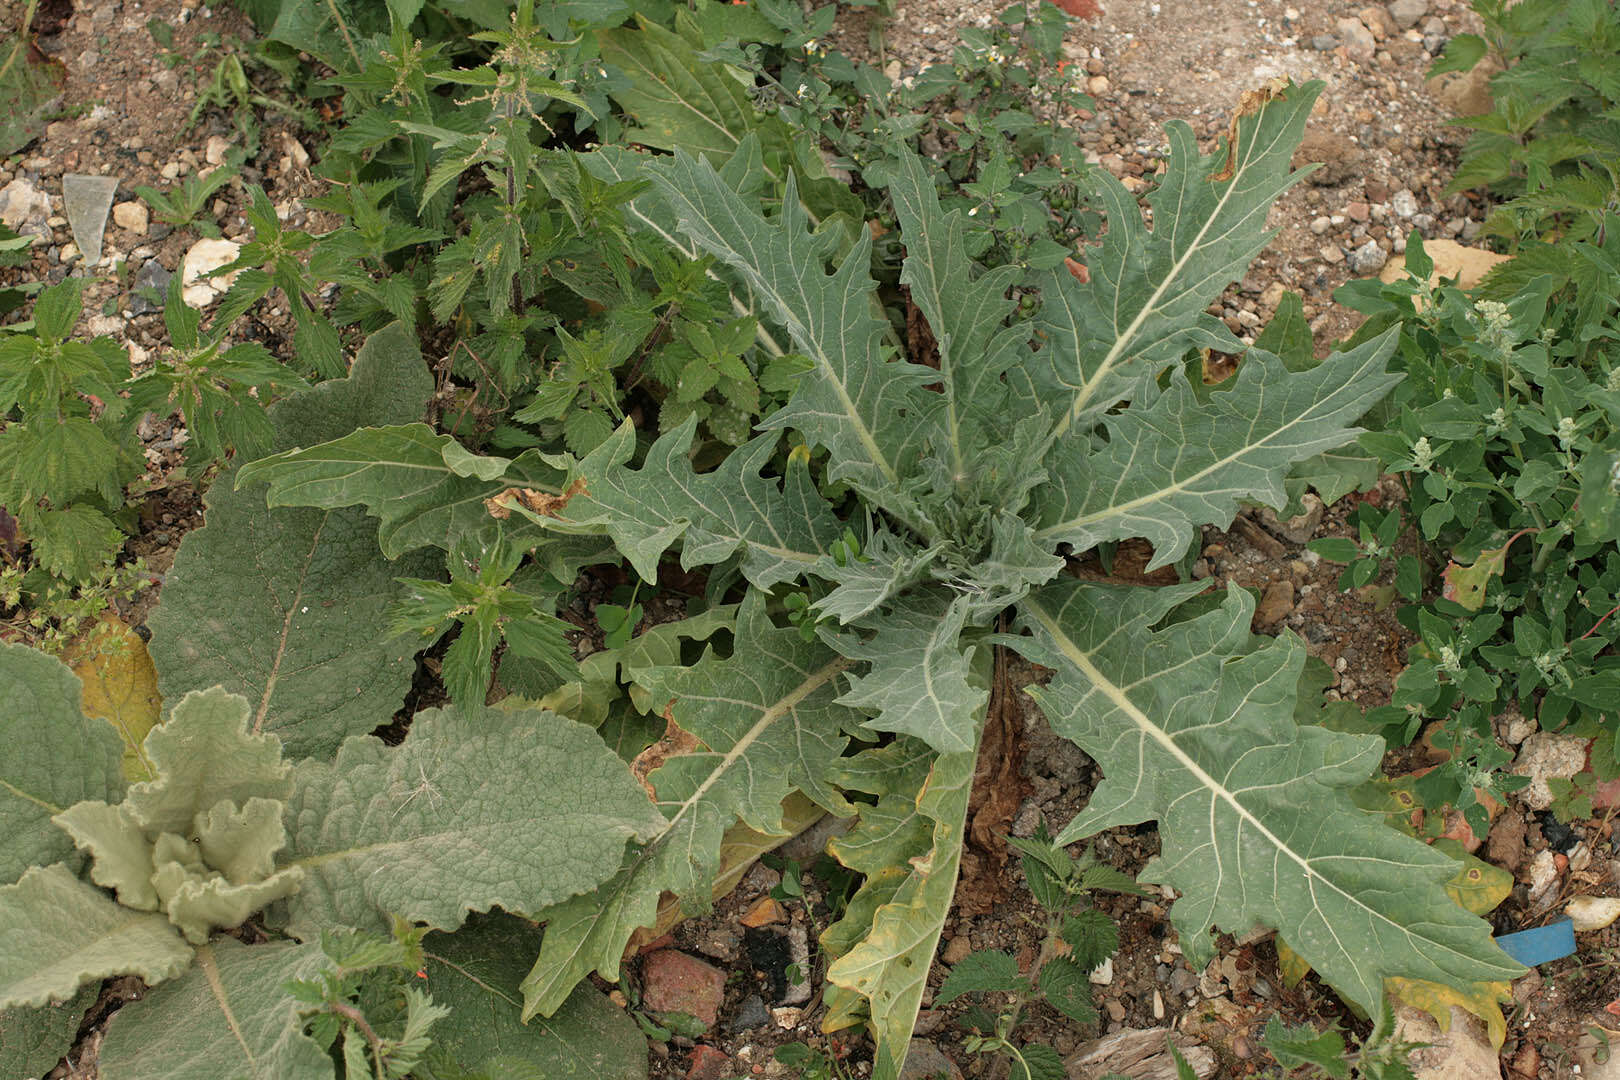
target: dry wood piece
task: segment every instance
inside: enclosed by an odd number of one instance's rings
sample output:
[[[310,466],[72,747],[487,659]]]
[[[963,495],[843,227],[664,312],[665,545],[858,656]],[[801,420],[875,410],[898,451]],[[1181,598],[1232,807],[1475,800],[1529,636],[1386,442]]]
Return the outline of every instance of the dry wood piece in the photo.
[[[1111,1072],[1139,1080],[1177,1080],[1176,1062],[1167,1048],[1167,1036],[1171,1039],[1199,1080],[1206,1080],[1214,1074],[1217,1060],[1210,1050],[1187,1037],[1174,1035],[1168,1028],[1140,1029],[1126,1028],[1093,1042],[1067,1059],[1064,1064],[1069,1080],[1095,1080]]]

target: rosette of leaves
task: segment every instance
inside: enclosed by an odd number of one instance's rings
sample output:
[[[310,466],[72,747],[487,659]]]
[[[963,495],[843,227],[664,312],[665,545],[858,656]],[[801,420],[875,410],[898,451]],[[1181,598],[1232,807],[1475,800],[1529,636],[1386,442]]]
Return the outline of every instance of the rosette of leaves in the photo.
[[[1297,372],[1263,349],[1248,349],[1235,379],[1209,393],[1194,390],[1184,362],[1201,347],[1246,352],[1204,309],[1264,245],[1270,202],[1298,176],[1288,165],[1319,87],[1247,96],[1229,155],[1200,156],[1190,129],[1177,123],[1149,231],[1133,196],[1104,175],[1093,192],[1110,221],[1084,284],[1062,268],[1033,277],[1044,304],[1035,322],[1014,323],[1009,291],[1025,273],[1012,265],[981,271],[965,255],[962,217],[941,211],[929,169],[908,155],[893,165],[891,187],[908,253],[902,278],[940,345],[937,369],[889,354],[871,295],[869,236],[847,249],[829,231],[813,232],[790,182],[779,214],[768,219],[711,165],[679,152],[644,168],[683,236],[718,259],[811,366],[763,432],[706,473],[693,468],[691,419],[640,453],[628,424],[559,477],[551,498],[500,503],[552,532],[606,536],[646,581],[669,553],[746,581],[730,654],[637,673],[671,722],[648,780],[664,822],[596,890],[534,915],[548,922],[539,957],[523,985],[526,1015],[549,1013],[592,968],[613,978],[626,943],[668,890],[695,907],[706,902],[724,829],[739,820],[761,831],[780,830],[781,800],[797,788],[831,811],[861,815],[834,851],[867,879],[821,944],[830,954],[827,1028],[868,1021],[877,1039],[877,1077],[897,1076],[954,889],[994,647],[1012,647],[1056,674],[1038,698],[1054,727],[1099,761],[1108,778],[1057,839],[1064,844],[1111,826],[1159,819],[1165,847],[1140,879],[1180,890],[1173,921],[1195,966],[1213,954],[1212,930],[1274,926],[1343,995],[1374,1012],[1390,975],[1465,985],[1518,973],[1479,921],[1445,895],[1453,861],[1357,809],[1348,793],[1378,768],[1381,739],[1296,725],[1293,711],[1306,651],[1294,636],[1260,642],[1249,633],[1254,600],[1239,589],[1211,598],[1198,583],[1158,589],[1101,586],[1062,576],[1067,556],[1135,536],[1154,544],[1153,567],[1177,562],[1208,523],[1227,524],[1244,500],[1282,507],[1289,466],[1354,438],[1354,424],[1397,380],[1384,371],[1395,337],[1380,337]],[[389,519],[386,445],[419,427],[356,432],[343,446],[289,451],[251,466],[273,501],[366,506]],[[771,618],[767,594],[789,583],[806,593],[810,639]],[[786,428],[827,457],[815,476],[807,452],[790,453],[780,475],[763,475]],[[843,515],[816,485],[843,485],[851,494]],[[359,457],[376,483],[353,483]],[[993,631],[1009,608],[1017,633]]]

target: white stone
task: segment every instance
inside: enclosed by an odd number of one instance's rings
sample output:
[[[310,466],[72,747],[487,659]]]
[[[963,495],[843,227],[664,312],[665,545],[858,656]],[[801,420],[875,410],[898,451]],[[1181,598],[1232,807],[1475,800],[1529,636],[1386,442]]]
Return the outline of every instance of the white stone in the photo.
[[[1606,897],[1581,896],[1572,899],[1566,904],[1565,911],[1571,918],[1576,932],[1586,932],[1603,929],[1620,917],[1620,898]]]
[[[1512,769],[1516,775],[1530,776],[1530,784],[1522,790],[1522,797],[1530,809],[1547,810],[1555,799],[1547,781],[1554,779],[1567,779],[1579,773],[1586,765],[1589,739],[1545,732],[1539,732],[1525,739]]]
[[[185,254],[181,268],[184,302],[189,306],[200,309],[208,306],[230,287],[239,271],[203,280],[198,280],[205,274],[234,261],[240,250],[240,245],[232,241],[214,238],[205,238],[196,242]]]
[[[204,159],[209,165],[218,166],[224,163],[225,156],[230,147],[229,141],[218,135],[211,135],[206,142],[204,150]]]
[[[49,237],[48,220],[51,216],[50,200],[46,193],[19,176],[0,189],[0,221],[17,233]]]
[[[1461,1008],[1452,1007],[1450,1029],[1442,1033],[1433,1018],[1418,1009],[1403,1005],[1397,1008],[1395,1036],[1402,1041],[1430,1044],[1410,1055],[1409,1062],[1418,1080],[1499,1080],[1502,1075],[1499,1061],[1481,1022]]]
[[[1415,195],[1409,190],[1403,188],[1395,192],[1390,198],[1390,209],[1401,218],[1405,219],[1410,218],[1418,212],[1418,204]]]
[[[1089,982],[1095,985],[1107,985],[1112,982],[1114,974],[1112,958],[1110,955],[1088,975]]]

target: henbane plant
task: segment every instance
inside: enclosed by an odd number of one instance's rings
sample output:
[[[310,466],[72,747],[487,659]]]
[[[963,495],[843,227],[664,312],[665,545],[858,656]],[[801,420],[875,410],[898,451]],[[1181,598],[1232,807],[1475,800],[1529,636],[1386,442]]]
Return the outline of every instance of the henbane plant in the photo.
[[[730,653],[632,673],[670,722],[662,765],[645,776],[663,824],[636,836],[612,878],[530,915],[547,929],[524,989],[524,1016],[549,1015],[592,969],[612,980],[631,934],[652,922],[664,891],[699,909],[708,902],[727,826],[781,833],[781,800],[796,792],[858,822],[831,850],[866,880],[821,943],[830,956],[827,1029],[868,1022],[877,1043],[876,1077],[897,1076],[955,886],[993,649],[1011,648],[1054,673],[1037,698],[1053,726],[1098,761],[1107,778],[1057,839],[1065,844],[1112,826],[1158,820],[1163,852],[1139,877],[1179,891],[1172,919],[1195,967],[1213,955],[1212,931],[1271,926],[1341,994],[1376,1015],[1390,976],[1462,985],[1509,977],[1520,971],[1442,888],[1456,864],[1356,807],[1348,793],[1378,768],[1381,740],[1297,725],[1292,713],[1306,653],[1299,639],[1251,637],[1252,597],[1238,588],[1210,597],[1198,583],[1159,588],[1104,587],[1064,574],[1067,558],[1128,537],[1152,542],[1154,568],[1180,560],[1206,524],[1226,525],[1244,501],[1283,507],[1289,466],[1353,439],[1356,422],[1397,380],[1384,369],[1395,339],[1385,334],[1295,373],[1267,351],[1245,347],[1203,310],[1264,246],[1269,204],[1300,175],[1288,165],[1320,86],[1262,94],[1241,115],[1232,154],[1200,155],[1186,125],[1171,125],[1169,161],[1146,229],[1134,197],[1106,175],[1094,182],[1109,231],[1088,257],[1089,283],[1059,270],[977,269],[964,252],[962,218],[942,211],[924,163],[904,154],[884,169],[908,254],[902,278],[938,342],[937,368],[884,351],[884,324],[873,312],[867,233],[830,269],[838,238],[812,229],[790,182],[778,217],[766,218],[707,161],[683,154],[642,160],[649,212],[722,263],[737,289],[812,362],[784,408],[710,473],[693,471],[690,419],[640,452],[628,423],[586,457],[480,458],[421,424],[373,428],[245,465],[238,490],[266,482],[271,506],[368,507],[390,555],[410,549],[401,526],[428,513],[439,490],[464,509],[478,493],[546,559],[547,545],[605,536],[648,582],[668,555],[742,590]],[[1210,392],[1192,385],[1184,362],[1202,346],[1244,356],[1236,378]],[[1016,285],[1038,289],[1043,306],[1033,323],[1013,320]],[[803,441],[778,475],[762,475],[787,429]],[[778,617],[788,587],[809,596],[794,627]],[[817,485],[841,485],[849,493],[835,505]],[[444,533],[417,540],[450,549]]]

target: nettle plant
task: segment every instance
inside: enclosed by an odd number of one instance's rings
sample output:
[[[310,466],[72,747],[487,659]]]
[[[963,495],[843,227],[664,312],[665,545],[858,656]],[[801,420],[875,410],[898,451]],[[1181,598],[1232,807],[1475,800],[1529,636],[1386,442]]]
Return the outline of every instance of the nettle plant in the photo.
[[[782,835],[782,800],[796,794],[858,822],[830,850],[866,880],[820,943],[829,956],[826,1030],[868,1023],[876,1040],[876,1077],[897,1076],[955,886],[994,649],[1011,648],[1054,673],[1037,698],[1053,726],[1100,762],[1107,778],[1057,840],[1066,844],[1112,826],[1158,820],[1164,849],[1140,878],[1181,892],[1172,920],[1195,967],[1214,955],[1212,930],[1271,926],[1344,997],[1381,1016],[1385,979],[1397,976],[1463,986],[1518,974],[1481,922],[1446,896],[1456,862],[1357,808],[1349,792],[1378,769],[1383,740],[1296,724],[1293,711],[1306,655],[1299,639],[1251,636],[1252,596],[1237,588],[1206,598],[1199,583],[1157,588],[1098,585],[1064,573],[1069,557],[1129,537],[1151,541],[1159,567],[1187,553],[1205,523],[1226,524],[1245,499],[1282,507],[1288,468],[1354,437],[1353,423],[1390,389],[1391,333],[1292,373],[1276,355],[1249,348],[1235,379],[1211,392],[1193,386],[1185,362],[1200,347],[1245,351],[1204,309],[1264,245],[1267,208],[1298,175],[1288,167],[1319,86],[1247,97],[1231,158],[1198,155],[1191,129],[1176,123],[1150,232],[1125,188],[1101,175],[1094,188],[1110,222],[1084,284],[1066,270],[976,269],[965,253],[961,215],[943,213],[926,165],[903,154],[888,171],[907,254],[902,276],[938,343],[937,369],[887,350],[863,236],[828,269],[841,240],[812,230],[790,182],[779,213],[769,219],[735,190],[736,172],[681,153],[639,161],[649,219],[715,256],[750,305],[812,362],[762,433],[701,474],[690,459],[694,419],[643,447],[629,423],[580,460],[531,450],[513,459],[478,456],[421,423],[368,427],[245,465],[224,500],[252,499],[267,482],[269,504],[347,516],[360,504],[379,519],[384,554],[501,533],[547,566],[582,565],[607,543],[649,582],[670,555],[688,570],[708,566],[711,594],[741,596],[730,638],[690,664],[663,664],[633,673],[668,721],[645,778],[660,821],[630,841],[598,827],[588,798],[548,825],[573,848],[622,852],[613,869],[560,903],[518,907],[546,930],[522,988],[524,1017],[551,1015],[591,971],[616,980],[627,942],[655,919],[666,891],[694,911],[709,904],[728,826]],[[1009,290],[1021,281],[1041,290],[1036,319],[1014,324]],[[784,430],[803,442],[770,476]]]

